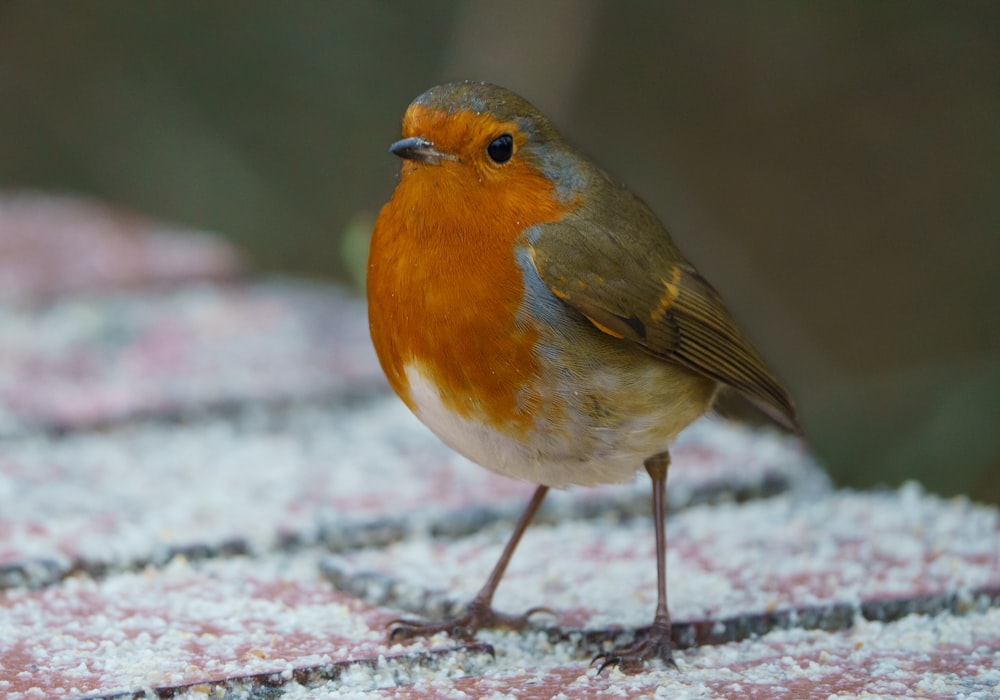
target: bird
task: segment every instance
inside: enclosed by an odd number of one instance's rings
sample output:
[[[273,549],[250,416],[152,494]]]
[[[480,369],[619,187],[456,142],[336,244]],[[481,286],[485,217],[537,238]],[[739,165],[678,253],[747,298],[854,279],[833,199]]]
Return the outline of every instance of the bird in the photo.
[[[437,85],[420,94],[404,111],[401,137],[388,150],[403,160],[397,184],[378,214],[371,238],[366,279],[370,334],[381,366],[393,390],[420,421],[452,449],[488,470],[538,485],[484,586],[457,617],[442,621],[394,620],[389,638],[397,640],[443,633],[470,639],[482,628],[527,629],[537,608],[518,616],[493,609],[492,600],[514,551],[550,489],[627,482],[643,467],[651,478],[657,575],[657,605],[645,635],[595,657],[592,663],[634,674],[658,661],[676,667],[666,586],[665,489],[673,440],[689,424],[711,410],[721,387],[736,390],[783,428],[802,434],[791,397],[738,327],[719,294],[678,249],[665,226],[647,204],[571,145],[535,106],[511,90],[487,82],[465,81]]]

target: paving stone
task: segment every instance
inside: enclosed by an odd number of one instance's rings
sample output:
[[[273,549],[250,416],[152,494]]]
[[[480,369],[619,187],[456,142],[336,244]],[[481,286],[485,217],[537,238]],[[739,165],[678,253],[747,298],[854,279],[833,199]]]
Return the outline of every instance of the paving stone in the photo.
[[[254,698],[453,697],[594,697],[809,698],[854,697],[865,692],[890,697],[992,699],[1000,685],[1000,607],[964,615],[911,615],[892,623],[857,620],[851,630],[835,632],[796,629],[776,631],[752,640],[677,651],[678,671],[655,665],[642,674],[628,677],[613,669],[600,674],[587,665],[593,650],[570,639],[554,639],[545,632],[482,632],[480,644],[455,643],[445,637],[389,646],[385,638],[386,624],[399,613],[340,594],[318,578],[315,562],[320,552],[311,549],[289,554],[197,562],[176,558],[165,567],[107,577],[99,582],[83,576],[40,591],[14,590],[0,593],[0,693],[9,698],[250,697]]]
[[[363,400],[249,406],[233,412],[190,420],[139,422],[57,436],[42,432],[2,442],[0,465],[0,587],[47,585],[75,571],[100,574],[168,560],[180,551],[190,558],[266,551],[322,541],[338,549],[388,542],[414,532],[464,534],[519,512],[533,486],[499,477],[462,459],[439,442],[392,396],[375,397]],[[828,489],[827,481],[796,440],[718,420],[696,424],[678,443],[669,491],[674,507],[693,502],[760,495],[788,489],[812,492]],[[642,474],[632,484],[554,493],[543,521],[649,512],[649,480]]]
[[[9,698],[115,696],[159,688],[221,688],[237,679],[267,688],[297,679],[339,678],[351,664],[374,665],[381,656],[402,655],[405,666],[426,666],[430,657],[387,646],[384,627],[393,614],[339,593],[317,578],[314,552],[295,555],[202,562],[196,566],[177,558],[165,568],[112,576],[98,582],[85,577],[69,579],[59,586],[39,591],[16,590],[0,593],[0,695]],[[474,645],[438,644],[435,653],[445,655],[457,646],[478,659],[486,654]]]
[[[914,615],[890,624],[860,620],[852,629],[834,633],[796,629],[773,632],[755,640],[678,651],[676,655],[679,670],[657,668],[629,677],[616,670],[600,674],[577,659],[567,660],[542,639],[532,647],[522,635],[522,647],[498,645],[497,663],[476,677],[440,678],[429,672],[412,679],[412,686],[405,689],[405,697],[433,699],[474,698],[562,699],[595,698],[634,698],[748,700],[832,700],[854,698],[925,698],[929,700],[992,700],[1000,695],[1000,609],[996,608],[963,617]],[[284,698],[317,698],[352,697],[346,688],[328,684],[308,688],[298,685],[286,686]],[[398,688],[369,691],[369,697],[398,697]]]
[[[732,639],[767,630],[767,626],[803,625],[835,628],[849,623],[864,605],[867,616],[892,618],[924,605],[932,610],[961,605],[963,595],[971,606],[978,592],[988,597],[986,604],[1000,602],[1000,516],[995,508],[974,505],[961,498],[944,500],[924,493],[913,483],[895,492],[871,493],[836,492],[814,500],[790,494],[752,502],[691,507],[667,519],[668,589],[677,638],[681,645],[707,641],[696,636]],[[557,617],[544,623],[571,629],[594,630],[643,627],[650,622],[656,601],[655,555],[651,522],[643,517],[626,521],[572,521],[529,529],[515,556],[494,600],[498,609],[518,613],[540,605],[554,610]],[[374,602],[401,607],[422,615],[440,618],[467,602],[484,582],[510,529],[505,525],[455,540],[416,536],[381,549],[369,549],[330,557],[324,565],[337,585]]]
[[[164,415],[251,401],[275,401],[386,387],[368,336],[365,304],[335,287],[276,281],[239,287],[194,284],[174,290],[68,298],[44,307],[0,306],[0,437],[40,429],[72,430],[143,415]]]
[[[197,280],[232,278],[240,268],[240,256],[231,245],[214,236],[155,221],[143,216],[93,200],[28,192],[7,192],[0,194],[0,302],[36,303],[83,292],[167,285]]]
[[[641,473],[629,484],[553,493],[523,542],[497,595],[498,607],[515,612],[546,604],[556,612],[525,633],[482,631],[473,643],[438,637],[389,645],[385,625],[397,616],[441,616],[465,603],[482,583],[533,486],[497,477],[450,452],[389,395],[369,342],[364,304],[338,289],[279,280],[234,284],[239,255],[212,236],[177,230],[97,203],[43,195],[0,195],[0,698],[141,698],[565,697],[776,698],[917,697],[983,699],[1000,697],[1000,531],[998,510],[928,495],[912,484],[894,492],[835,493],[801,441],[719,420],[699,420],[676,443],[669,484],[668,557],[679,670],[656,667],[634,677],[587,667],[593,655],[647,626],[656,600],[648,479]]]

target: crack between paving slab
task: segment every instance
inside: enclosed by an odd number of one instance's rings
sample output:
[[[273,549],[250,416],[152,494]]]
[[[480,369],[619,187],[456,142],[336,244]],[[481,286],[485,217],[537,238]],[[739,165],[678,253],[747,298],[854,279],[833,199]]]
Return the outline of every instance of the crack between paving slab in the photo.
[[[180,405],[151,407],[97,420],[69,423],[56,421],[38,422],[27,420],[21,422],[8,432],[0,431],[0,444],[44,436],[58,438],[83,433],[97,433],[136,426],[164,426],[187,425],[221,419],[238,420],[252,413],[272,412],[271,420],[281,420],[283,414],[299,409],[329,407],[339,409],[348,409],[390,397],[391,391],[380,381],[373,381],[364,385],[329,389],[310,396],[267,397],[250,400],[243,398],[222,398],[191,406]]]
[[[359,691],[412,684],[412,671],[416,669],[443,670],[453,678],[482,672],[487,662],[496,658],[493,646],[483,643],[474,643],[457,647],[358,659],[167,686],[84,696],[79,700],[137,700],[150,697],[171,698],[190,690],[208,695],[216,691],[235,692],[253,700],[262,700],[280,697],[291,682],[311,689],[344,679],[345,674],[358,669],[363,674],[345,681],[345,689]],[[963,593],[955,592],[851,604],[839,603],[717,619],[674,623],[673,640],[678,648],[727,643],[762,635],[773,630],[793,628],[832,631],[850,628],[859,615],[867,620],[892,621],[910,614],[965,614],[1000,605],[1000,582]],[[584,657],[644,634],[648,628],[635,629],[569,630],[551,627],[536,629],[552,643],[568,643]]]
[[[39,589],[55,585],[73,576],[87,576],[97,581],[119,573],[133,573],[151,567],[162,567],[178,556],[193,562],[241,556],[259,556],[271,553],[292,553],[315,548],[334,553],[389,546],[419,532],[450,539],[461,538],[497,524],[515,521],[522,503],[513,502],[499,507],[480,506],[456,508],[426,517],[415,518],[413,514],[362,521],[345,521],[319,524],[315,532],[296,532],[275,534],[273,547],[255,548],[247,539],[231,538],[215,543],[197,543],[165,547],[149,555],[116,562],[91,559],[74,559],[63,561],[53,558],[40,558],[0,565],[0,591],[17,588]],[[585,521],[611,517],[621,522],[650,516],[650,505],[646,494],[635,492],[626,495],[576,501],[558,506],[543,506],[536,520],[540,524],[554,524],[573,520]],[[793,486],[783,474],[770,473],[755,485],[728,486],[722,482],[712,482],[691,490],[683,503],[671,504],[672,512],[699,505],[769,498],[789,491]],[[289,411],[304,404],[300,402],[286,407]]]
[[[677,649],[741,641],[783,629],[795,629],[833,631],[851,628],[859,617],[869,621],[892,622],[912,614],[934,615],[945,613],[961,615],[1000,606],[1000,581],[971,589],[899,598],[882,598],[855,603],[839,602],[744,614],[718,619],[679,621],[673,622],[672,637]],[[329,558],[321,562],[321,571],[336,589],[381,607],[391,607],[429,619],[445,619],[461,614],[467,601],[458,601],[436,591],[424,589],[382,572],[353,570],[341,560]],[[646,634],[649,628],[566,629],[558,626],[539,626],[534,630],[546,634],[551,642],[568,642],[591,654],[607,650],[616,644],[627,643]]]
[[[677,648],[689,648],[706,645],[716,645],[756,638],[772,631],[790,629],[833,631],[850,629],[859,617],[868,621],[893,622],[912,614],[931,615],[946,614],[961,615],[982,612],[991,607],[1000,607],[1000,582],[964,591],[930,594],[906,598],[873,600],[854,603],[833,602],[827,605],[812,605],[760,613],[751,613],[713,620],[677,621],[673,623],[672,638]],[[606,651],[614,645],[640,638],[648,632],[649,626],[633,630],[613,629],[591,630],[564,630],[557,628],[544,628],[551,641],[574,641],[589,652]]]
[[[368,672],[366,676],[349,679],[345,689],[353,691],[374,690],[387,685],[384,681],[385,674],[391,674],[392,686],[409,685],[413,669],[441,670],[453,675],[470,675],[481,671],[487,662],[486,657],[492,660],[495,656],[493,648],[489,644],[473,643],[455,647],[342,661],[312,666],[296,667],[285,670],[235,676],[176,685],[83,696],[77,700],[139,700],[150,697],[172,698],[184,692],[193,691],[209,696],[213,691],[240,692],[242,697],[258,700],[280,697],[288,684],[295,683],[310,688],[342,680],[346,674],[356,671]]]

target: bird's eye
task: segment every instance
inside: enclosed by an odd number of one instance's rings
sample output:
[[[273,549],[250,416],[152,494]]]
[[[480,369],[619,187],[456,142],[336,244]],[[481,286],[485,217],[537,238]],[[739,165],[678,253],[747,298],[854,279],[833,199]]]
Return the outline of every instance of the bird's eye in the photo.
[[[502,134],[490,142],[487,148],[487,152],[490,158],[496,163],[501,164],[506,162],[513,156],[513,138],[511,134]]]

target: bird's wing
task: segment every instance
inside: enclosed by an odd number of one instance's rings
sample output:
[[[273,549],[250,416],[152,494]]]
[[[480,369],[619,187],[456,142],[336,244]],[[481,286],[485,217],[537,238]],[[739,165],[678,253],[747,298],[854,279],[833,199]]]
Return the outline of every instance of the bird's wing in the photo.
[[[586,230],[566,221],[543,225],[531,244],[533,260],[540,277],[556,297],[583,314],[592,324],[606,334],[635,344],[655,357],[684,366],[694,372],[739,390],[774,420],[793,431],[801,433],[790,397],[739,330],[715,289],[677,252],[663,230],[653,231],[666,239],[665,245],[639,245],[650,233],[613,232],[587,221]]]

